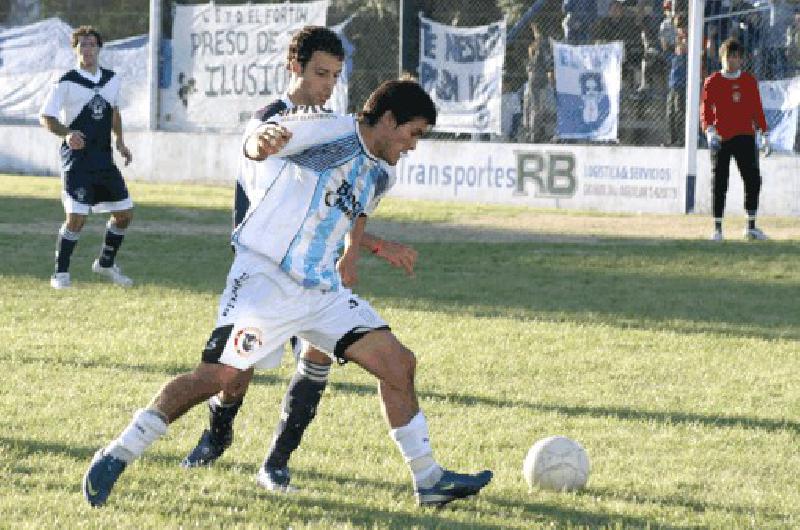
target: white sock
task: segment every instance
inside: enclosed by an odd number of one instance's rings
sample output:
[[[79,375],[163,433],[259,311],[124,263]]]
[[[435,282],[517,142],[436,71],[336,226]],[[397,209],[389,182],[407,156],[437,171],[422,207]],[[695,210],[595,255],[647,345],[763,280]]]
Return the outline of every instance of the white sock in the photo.
[[[149,446],[166,433],[168,424],[154,411],[146,409],[140,409],[135,414],[131,422],[123,431],[118,438],[110,443],[106,448],[104,452],[129,463],[142,454]]]
[[[429,439],[429,433],[426,419],[420,410],[410,421],[407,425],[391,430],[390,435],[397,445],[412,473],[415,489],[431,487],[440,479],[443,471],[433,457]]]

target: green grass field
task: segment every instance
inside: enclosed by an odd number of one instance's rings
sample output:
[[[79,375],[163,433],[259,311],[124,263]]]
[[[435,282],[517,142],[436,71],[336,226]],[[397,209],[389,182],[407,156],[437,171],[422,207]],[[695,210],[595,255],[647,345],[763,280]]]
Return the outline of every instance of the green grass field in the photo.
[[[456,502],[439,511],[414,506],[409,475],[384,425],[372,378],[355,366],[335,367],[316,419],[290,464],[299,494],[277,497],[257,487],[253,478],[267,448],[293,364],[287,356],[279,370],[258,373],[238,419],[235,443],[214,468],[187,471],[177,465],[195,442],[207,420],[206,406],[196,407],[121,478],[106,508],[90,509],[81,496],[80,480],[94,451],[117,434],[171,376],[192,369],[214,324],[217,302],[231,258],[228,239],[230,188],[131,183],[137,214],[117,261],[138,284],[126,291],[95,280],[88,268],[99,249],[105,216],[91,217],[72,259],[73,290],[57,292],[49,287],[56,231],[63,219],[57,178],[0,176],[0,473],[0,528],[487,528],[795,528],[800,527],[800,219],[766,218],[761,223],[773,241],[707,243],[709,218],[694,216],[612,215],[386,200],[373,223],[374,231],[412,243],[421,253],[414,280],[370,257],[362,258],[358,291],[378,309],[418,357],[417,387],[429,422],[436,458],[458,470],[494,469],[495,481],[476,498]],[[522,460],[533,442],[553,433],[576,438],[586,447],[593,465],[587,489],[576,493],[530,492],[521,475]],[[729,221],[729,234],[739,236],[742,218]]]

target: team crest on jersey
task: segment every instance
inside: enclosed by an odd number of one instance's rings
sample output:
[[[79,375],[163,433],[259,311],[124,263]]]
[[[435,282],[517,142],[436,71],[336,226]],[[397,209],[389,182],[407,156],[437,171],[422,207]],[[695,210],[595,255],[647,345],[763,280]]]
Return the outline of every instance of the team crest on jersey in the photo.
[[[106,102],[100,95],[96,94],[89,103],[90,108],[92,112],[92,118],[96,120],[102,120],[103,118],[106,107]]]
[[[349,219],[354,219],[363,212],[363,207],[354,194],[352,185],[345,181],[340,184],[336,191],[328,191],[325,196],[325,204],[329,207],[335,207],[342,211]]]
[[[251,354],[263,344],[262,333],[260,329],[252,327],[246,327],[238,330],[234,338],[233,345],[237,354],[243,357],[247,357]]]
[[[83,201],[85,198],[87,193],[85,188],[81,187],[78,188],[73,191],[75,198],[79,201]]]
[[[741,100],[741,93],[737,91],[733,91],[732,94],[732,99],[734,103],[739,103]]]

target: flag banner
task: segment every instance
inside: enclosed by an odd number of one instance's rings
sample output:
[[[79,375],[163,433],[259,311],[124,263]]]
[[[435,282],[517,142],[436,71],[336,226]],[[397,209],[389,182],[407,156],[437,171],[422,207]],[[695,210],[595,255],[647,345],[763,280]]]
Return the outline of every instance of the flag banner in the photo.
[[[557,110],[557,136],[563,139],[616,140],[618,136],[618,123],[623,46],[621,42],[593,45],[568,45],[551,40],[553,49]]]
[[[771,147],[774,151],[793,152],[798,122],[798,108],[800,104],[800,76],[796,78],[770,81],[759,81],[759,91],[761,95],[762,103],[769,130],[768,134]]]
[[[174,10],[170,96],[166,100],[162,120],[173,123],[167,128],[201,127],[237,129],[248,120],[254,111],[287,92],[290,76],[286,61],[287,51],[292,34],[307,25],[325,26],[329,1],[322,0],[300,3],[223,5],[214,3],[186,5],[176,4]],[[340,101],[334,94],[332,101]],[[342,113],[347,109],[333,109]]]
[[[459,133],[501,133],[501,105],[503,66],[505,54],[506,26],[504,21],[483,26],[469,27],[454,27],[437,23],[420,15],[420,57],[419,74],[420,82],[436,104],[438,111],[436,131]]]

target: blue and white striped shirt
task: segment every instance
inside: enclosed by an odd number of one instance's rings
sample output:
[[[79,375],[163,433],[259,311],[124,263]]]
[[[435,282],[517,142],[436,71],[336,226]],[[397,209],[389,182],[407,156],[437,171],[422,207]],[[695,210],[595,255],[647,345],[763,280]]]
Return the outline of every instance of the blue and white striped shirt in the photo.
[[[305,288],[335,290],[342,285],[335,266],[346,236],[359,216],[370,214],[395,181],[393,168],[367,151],[358,130],[358,124],[352,115],[345,116],[298,107],[280,114],[268,122],[281,124],[292,132],[292,138],[276,156],[288,162],[258,203],[252,204],[246,218],[233,235],[233,242],[244,249],[266,256]],[[253,165],[261,162],[247,161]]]

